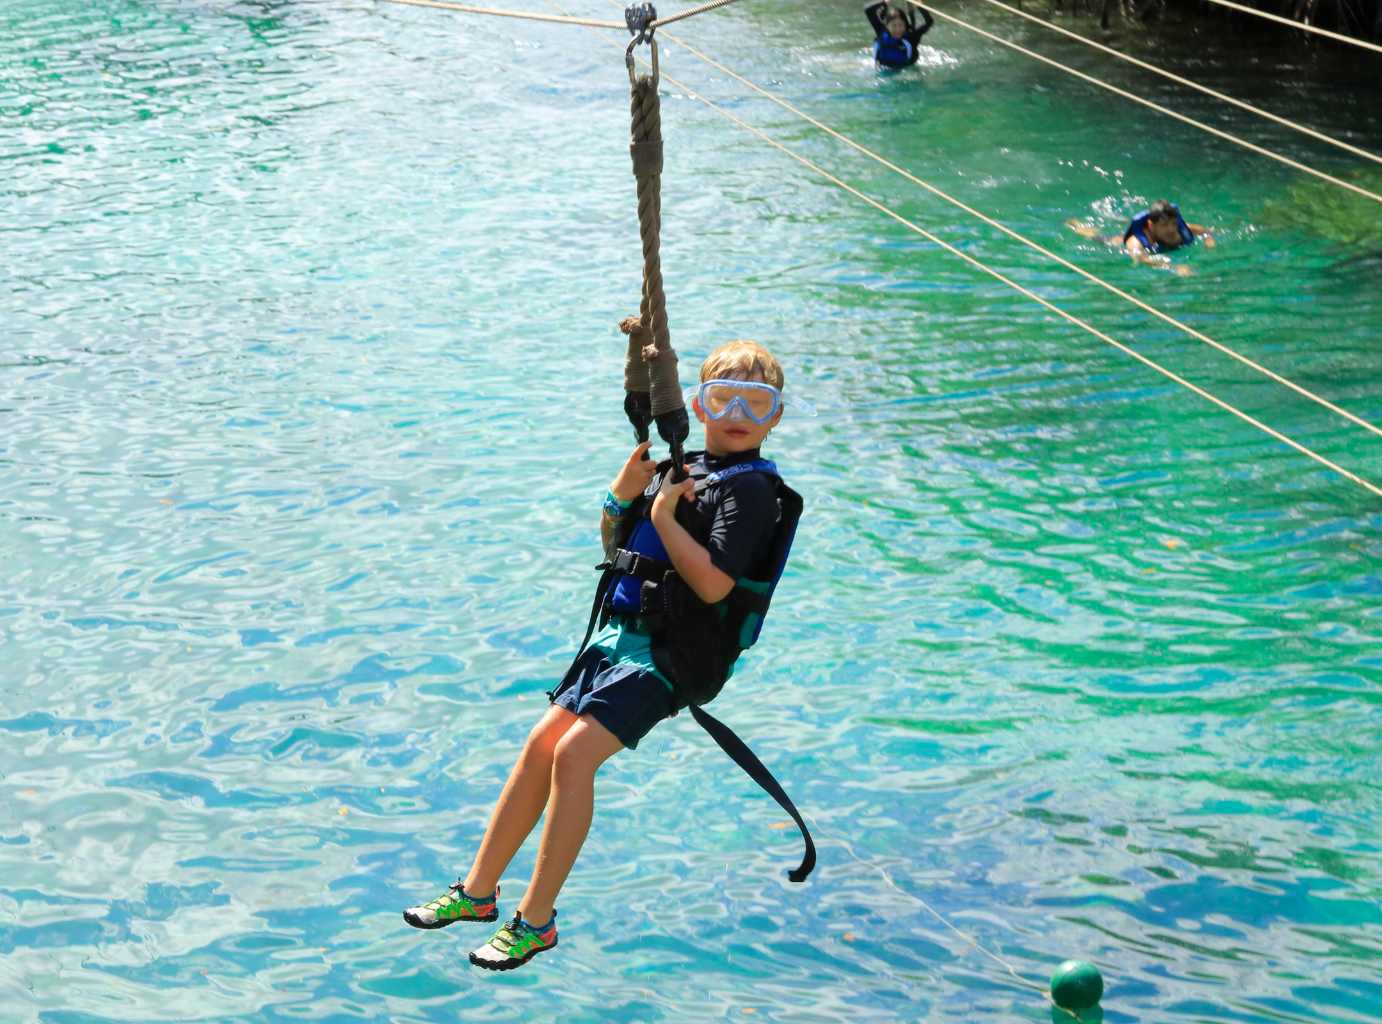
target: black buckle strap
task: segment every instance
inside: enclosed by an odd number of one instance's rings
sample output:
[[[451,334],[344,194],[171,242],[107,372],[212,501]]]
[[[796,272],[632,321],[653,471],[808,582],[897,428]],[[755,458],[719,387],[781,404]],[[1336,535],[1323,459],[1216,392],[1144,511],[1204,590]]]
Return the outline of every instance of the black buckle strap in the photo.
[[[666,575],[653,580],[645,580],[641,583],[639,593],[639,618],[645,625],[651,634],[662,630],[670,614],[666,585]]]
[[[645,581],[660,581],[668,570],[672,568],[670,563],[649,557],[630,550],[618,548],[611,559],[602,566],[618,573],[630,575]]]

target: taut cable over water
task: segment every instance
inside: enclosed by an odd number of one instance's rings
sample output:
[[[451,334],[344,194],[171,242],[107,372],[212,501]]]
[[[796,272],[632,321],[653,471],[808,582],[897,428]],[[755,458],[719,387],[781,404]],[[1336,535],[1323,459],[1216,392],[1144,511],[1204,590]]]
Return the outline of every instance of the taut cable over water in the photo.
[[[666,38],[675,42],[689,53],[865,156],[970,215],[997,229],[1035,251],[1217,350],[1378,436],[1382,438],[1382,428],[1356,415],[1157,308],[1134,295],[1112,284],[929,183],[798,108],[769,90],[760,86],[678,37],[665,32]]]
[[[1374,201],[1382,204],[1382,195],[1310,166],[1263,146],[1251,142],[1114,85],[1015,43],[948,13],[928,2],[926,8],[934,16],[962,27],[978,35],[1087,82],[1256,153]],[[905,0],[915,6],[923,6],[916,0]]]
[[[1382,157],[1285,118],[1142,60],[1021,10],[999,0],[983,0],[985,2],[1121,60],[1258,116],[1369,161],[1382,165]]]
[[[837,186],[918,234],[1047,309],[1175,382],[1197,394],[1266,434],[1296,450],[1341,476],[1359,485],[1377,497],[1382,497],[1382,488],[1259,420],[1140,353],[1080,318],[1055,305],[1048,300],[935,235],[806,158],[787,147],[756,127],[748,123],[696,92],[687,85],[669,75],[661,75],[690,95],[739,127],[749,132]],[[1192,119],[1113,86],[1007,41],[932,7],[932,13],[1045,63],[1050,64],[1077,76],[1210,132],[1311,174],[1321,177],[1380,202],[1382,197],[1268,150]],[[1292,383],[1287,379],[1252,362],[1198,332],[1192,332],[1194,336],[1236,357],[1275,379],[1375,433],[1380,433],[1378,428]],[[441,0],[389,0],[393,2],[407,3],[461,10],[468,13],[493,13],[485,9],[476,10],[446,3]],[[989,223],[1026,242],[1021,236],[945,195],[946,198]],[[693,13],[725,6],[734,0],[722,0],[682,14],[680,17],[688,17]],[[1099,280],[1055,255],[1030,243],[1035,247],[1092,280]],[[1192,330],[1127,295],[1124,296],[1187,331]],[[893,165],[889,166],[918,184],[931,189],[939,195],[943,193]],[[636,340],[628,320],[622,326],[630,336],[630,351],[634,346]],[[616,27],[606,22],[598,25],[582,26],[590,29]],[[645,31],[652,31],[657,23],[654,19],[645,24]],[[837,133],[833,133],[843,141],[862,149]],[[631,62],[632,46],[626,49],[626,55]],[[636,82],[632,67],[629,68],[631,82]],[[807,118],[818,127],[827,130],[824,125]],[[917,0],[906,0],[917,7]],[[630,26],[616,26],[622,29]],[[626,367],[626,381],[629,374]]]
[[[669,17],[653,19],[648,26],[650,31],[704,13],[724,7],[739,1],[737,0],[709,0],[711,1]]]
[[[623,23],[582,18],[563,14],[543,15],[528,12],[481,7],[442,0],[386,0],[393,3],[442,9],[459,12],[542,22],[573,25],[583,27],[621,30],[627,26]],[[711,1],[668,17],[649,21],[646,27],[649,31],[739,2],[739,0],[709,0]]]
[[[385,0],[391,3],[448,10],[456,12],[570,25],[593,28],[622,29],[623,25],[617,22],[588,19],[565,15],[543,15],[526,12],[505,10],[467,5],[439,0]]]
[[[664,77],[695,99],[819,175],[918,234],[1052,312],[1251,425],[1365,489],[1377,497],[1382,497],[1382,488],[1341,466],[1182,377],[1081,319],[1059,307],[1022,285],[947,242],[849,184],[698,93],[686,84],[664,73]]]
[[[1382,54],[1382,45],[1377,44],[1328,30],[1322,29],[1307,23],[1287,18],[1227,0],[1203,0],[1205,2],[1270,21],[1302,31],[1328,38],[1334,41],[1350,45]]]

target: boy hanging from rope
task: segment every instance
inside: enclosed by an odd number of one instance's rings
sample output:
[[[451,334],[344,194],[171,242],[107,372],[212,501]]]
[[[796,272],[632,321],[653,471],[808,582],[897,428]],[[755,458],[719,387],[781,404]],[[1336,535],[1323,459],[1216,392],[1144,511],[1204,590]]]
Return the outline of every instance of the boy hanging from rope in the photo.
[[[884,0],[866,7],[865,12],[876,34],[873,49],[877,64],[888,69],[901,69],[911,66],[917,62],[919,55],[919,41],[933,26],[934,20],[930,13],[923,8],[918,7],[924,21],[919,27],[915,24],[907,7],[899,3],[891,6]]]
[[[601,537],[608,563],[596,601],[601,630],[581,651],[551,696],[551,705],[531,731],[501,793],[470,870],[439,897],[403,912],[408,925],[430,930],[461,921],[496,922],[502,874],[543,813],[546,817],[530,882],[510,921],[469,954],[470,963],[489,970],[511,970],[557,945],[556,900],[587,835],[593,816],[595,774],[603,762],[625,748],[633,749],[656,724],[686,706],[740,764],[752,770],[712,727],[725,728],[698,708],[718,692],[742,649],[752,644],[794,531],[801,500],[780,481],[773,464],[760,458],[760,447],[782,416],[783,371],[775,358],[755,341],[732,341],[715,349],[703,363],[692,410],[705,429],[705,450],[686,454],[685,475],[678,481],[669,461],[655,466],[647,457],[647,440],[634,449],[612,481],[601,512]]]

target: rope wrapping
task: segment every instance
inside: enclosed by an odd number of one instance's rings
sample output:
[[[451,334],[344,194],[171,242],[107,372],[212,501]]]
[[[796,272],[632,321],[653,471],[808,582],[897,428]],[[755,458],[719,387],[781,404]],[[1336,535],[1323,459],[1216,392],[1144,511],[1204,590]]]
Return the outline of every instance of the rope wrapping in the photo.
[[[625,360],[624,375],[625,398],[624,410],[634,429],[636,440],[640,443],[649,440],[649,427],[652,421],[651,397],[649,391],[648,367],[643,357],[643,349],[650,343],[651,339],[638,316],[630,316],[621,321],[619,328],[629,338]]]
[[[674,474],[680,475],[683,445],[689,434],[689,421],[678,378],[678,358],[670,340],[660,258],[662,143],[657,75],[641,75],[631,81],[631,133],[630,154],[637,186],[637,206],[643,257],[643,282],[639,318],[627,318],[620,326],[629,339],[625,365],[626,412],[639,402],[631,396],[646,392],[649,397],[648,409],[662,438],[672,450]],[[639,423],[630,412],[636,433],[640,431]],[[640,440],[647,435],[644,424]]]

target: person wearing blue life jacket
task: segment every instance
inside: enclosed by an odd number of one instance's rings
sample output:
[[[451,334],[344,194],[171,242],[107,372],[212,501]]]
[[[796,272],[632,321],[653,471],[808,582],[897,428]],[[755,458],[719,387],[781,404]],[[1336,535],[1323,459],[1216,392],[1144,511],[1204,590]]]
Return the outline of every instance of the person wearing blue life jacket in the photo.
[[[1173,266],[1165,254],[1170,251],[1194,244],[1197,238],[1203,238],[1206,248],[1213,248],[1216,243],[1213,235],[1206,226],[1185,221],[1175,203],[1162,199],[1155,202],[1147,209],[1134,216],[1122,234],[1108,237],[1107,243],[1123,248],[1136,262],[1165,267],[1183,276],[1189,274],[1189,268],[1183,265]],[[1094,239],[1100,237],[1097,227],[1072,219],[1066,225],[1085,238]]]
[[[801,497],[781,480],[774,463],[761,457],[760,448],[783,415],[783,369],[762,345],[741,339],[716,348],[704,362],[692,410],[705,429],[705,451],[686,453],[683,478],[672,472],[671,460],[656,465],[647,459],[648,441],[640,443],[617,472],[601,507],[601,538],[606,556],[587,631],[575,659],[549,697],[550,705],[527,737],[490,818],[471,868],[441,896],[403,912],[408,925],[431,930],[459,922],[496,922],[501,875],[538,822],[546,814],[533,874],[512,918],[469,956],[471,964],[489,970],[511,970],[557,945],[555,901],[585,841],[594,810],[594,778],[602,763],[625,748],[632,749],[660,722],[684,709],[798,821],[808,854],[790,878],[802,882],[814,865],[814,847],[801,817],[769,773],[733,733],[701,709],[720,692],[743,650],[753,645],[786,562],[802,506]],[[623,911],[612,888],[589,911],[606,915],[621,939]],[[472,743],[490,742],[473,726],[457,733]]]
[[[873,50],[877,64],[888,69],[900,69],[912,66],[918,61],[920,39],[934,25],[934,18],[923,8],[918,8],[924,21],[919,27],[912,20],[909,6],[890,6],[885,0],[866,7],[865,12],[876,34]]]

